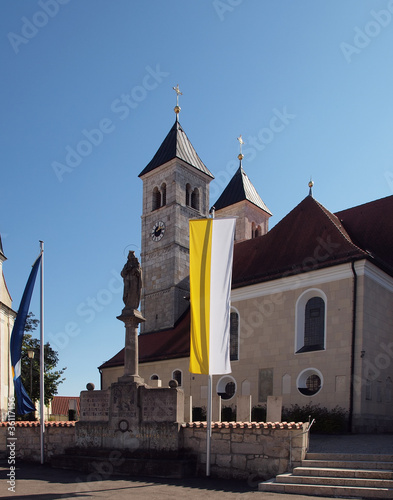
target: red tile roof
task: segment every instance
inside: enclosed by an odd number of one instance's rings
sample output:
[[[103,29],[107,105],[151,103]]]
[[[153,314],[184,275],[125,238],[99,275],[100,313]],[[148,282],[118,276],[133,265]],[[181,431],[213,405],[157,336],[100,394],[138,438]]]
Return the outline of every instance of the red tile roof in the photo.
[[[260,429],[258,428],[267,429],[280,429],[284,430],[291,429],[302,429],[304,424],[301,422],[240,422],[212,422],[212,429],[229,428],[253,428]],[[200,428],[207,429],[207,422],[190,422],[188,423],[183,423],[180,427],[189,428]]]
[[[13,421],[9,422],[0,422],[0,427],[8,427],[12,426],[19,427],[40,427],[40,421]],[[75,421],[45,421],[45,427],[75,427]]]
[[[336,215],[347,230],[353,242],[369,254],[369,258],[373,259],[376,264],[380,266],[392,276],[393,272],[393,195],[385,198],[380,199],[345,210],[336,213]]]
[[[51,403],[51,415],[68,415],[69,409],[69,404],[71,400],[76,400],[77,405],[76,408],[76,414],[80,414],[80,397],[70,397],[58,396],[54,396]]]
[[[352,242],[346,230],[338,218],[319,203],[312,196],[308,196],[264,236],[237,243],[234,249],[234,258],[232,287],[236,288],[281,277],[305,272],[345,262],[353,259],[366,258],[366,252]]]
[[[139,363],[168,359],[172,359],[186,357],[189,355],[190,345],[189,333],[190,329],[190,313],[188,309],[177,322],[174,328],[150,333],[142,334],[138,336],[139,358]],[[124,348],[113,357],[101,365],[99,369],[124,365]]]

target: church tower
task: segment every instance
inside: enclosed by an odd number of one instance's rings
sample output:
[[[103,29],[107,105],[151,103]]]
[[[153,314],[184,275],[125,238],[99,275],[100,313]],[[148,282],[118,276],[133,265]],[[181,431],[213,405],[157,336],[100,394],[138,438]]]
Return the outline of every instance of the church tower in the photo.
[[[141,255],[141,264],[143,275],[143,284],[141,302],[141,313],[147,321],[141,325],[141,333],[163,330],[172,327],[189,305],[187,298],[189,291],[189,219],[207,217],[209,210],[209,184],[214,177],[202,162],[185,133],[180,124],[178,99],[181,94],[178,86],[173,89],[177,92],[176,121],[152,159],[139,175],[143,182],[143,201]]]
[[[243,142],[241,135],[238,139],[240,143],[240,153],[238,156],[240,163],[238,169],[218,199],[214,204],[214,208],[218,217],[237,217],[235,239],[237,242],[253,238],[264,235],[268,232],[268,222],[272,214],[257,192],[247,175],[242,166],[243,155],[241,149]]]

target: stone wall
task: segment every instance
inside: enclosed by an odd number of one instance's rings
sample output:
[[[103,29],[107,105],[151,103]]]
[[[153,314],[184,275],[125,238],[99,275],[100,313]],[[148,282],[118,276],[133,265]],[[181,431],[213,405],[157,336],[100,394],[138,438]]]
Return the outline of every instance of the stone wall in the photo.
[[[299,423],[229,422],[218,422],[213,424],[211,443],[211,475],[215,477],[231,478],[252,481],[259,479],[269,479],[300,465],[301,460],[305,458],[308,442],[307,424]],[[206,422],[195,422],[182,425],[182,444],[186,450],[191,450],[198,455],[198,473],[203,474],[206,469]]]
[[[40,437],[40,422],[0,422],[0,451],[1,457],[9,458],[11,450],[16,458],[28,461],[39,462],[41,458]],[[44,454],[46,462],[54,455],[63,453],[65,449],[70,447],[75,446],[75,422],[45,422],[44,447]]]
[[[271,478],[280,473],[285,472],[300,464],[305,455],[308,443],[307,424],[297,423],[222,422],[213,424],[211,446],[211,476],[246,480],[250,482]],[[15,422],[15,458],[23,460],[40,462],[40,426],[38,422]],[[179,428],[179,438],[180,446],[197,457],[198,474],[204,475],[206,468],[206,422],[183,423]],[[75,422],[48,422],[45,427],[45,460],[49,462],[53,455],[62,454],[66,448],[74,447],[76,443]],[[0,455],[4,458],[10,457],[10,450],[6,445],[10,443],[8,434],[9,423],[3,421],[0,425]]]

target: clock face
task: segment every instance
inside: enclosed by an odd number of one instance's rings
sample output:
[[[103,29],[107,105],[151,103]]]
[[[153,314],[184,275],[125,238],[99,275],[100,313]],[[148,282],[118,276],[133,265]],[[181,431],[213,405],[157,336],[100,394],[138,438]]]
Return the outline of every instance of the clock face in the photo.
[[[165,231],[165,223],[162,221],[157,221],[154,225],[151,232],[151,237],[153,241],[157,241],[161,240],[164,235]]]

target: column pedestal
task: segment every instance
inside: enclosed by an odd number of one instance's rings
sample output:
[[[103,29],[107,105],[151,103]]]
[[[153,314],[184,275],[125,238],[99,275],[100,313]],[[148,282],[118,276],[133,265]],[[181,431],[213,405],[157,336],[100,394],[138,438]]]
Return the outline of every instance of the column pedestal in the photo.
[[[121,381],[128,381],[143,384],[144,380],[139,376],[138,361],[138,325],[146,320],[138,310],[133,310],[124,308],[121,315],[116,318],[124,322],[125,326],[125,340],[124,363],[124,375],[117,380]]]

